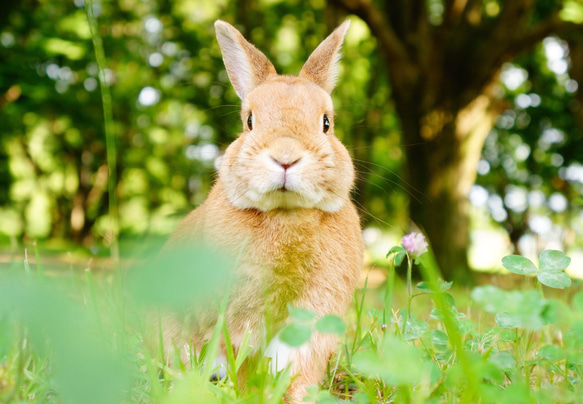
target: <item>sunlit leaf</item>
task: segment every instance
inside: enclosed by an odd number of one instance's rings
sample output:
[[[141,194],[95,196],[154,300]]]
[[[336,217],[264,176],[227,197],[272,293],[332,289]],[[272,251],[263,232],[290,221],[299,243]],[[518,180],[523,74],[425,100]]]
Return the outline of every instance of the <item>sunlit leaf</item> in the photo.
[[[484,308],[483,309],[495,315],[496,322],[500,327],[509,328],[523,327],[529,329],[537,329],[543,326],[547,323],[544,317],[544,313],[548,306],[547,302],[536,290],[518,291],[504,291],[492,286],[476,287],[471,293],[471,297]]]
[[[421,353],[419,349],[395,337],[387,337],[377,352],[372,350],[360,351],[355,354],[353,360],[354,367],[363,374],[373,377],[379,377],[389,384],[394,386],[415,385],[424,378],[432,374],[434,365],[431,361],[427,361]],[[403,366],[406,362],[407,366]]]
[[[426,293],[435,293],[435,291],[431,288],[430,284],[424,281],[417,283],[416,288]],[[446,282],[441,279],[437,281],[437,288],[438,286],[440,292],[444,292],[450,289],[453,284],[453,282]]]
[[[488,361],[494,364],[500,369],[505,370],[513,368],[516,364],[516,360],[512,354],[506,351],[499,351],[492,354],[488,357]]]
[[[455,300],[452,294],[448,293],[443,293],[443,300],[446,305],[451,308],[454,308],[455,306]]]
[[[574,350],[583,350],[583,321],[580,320],[573,323],[570,328],[565,334],[564,338],[566,346]]]
[[[570,354],[569,352],[567,359],[570,364],[574,364],[576,365],[583,366],[583,352],[571,352]]]
[[[474,329],[476,328],[476,324],[472,321],[469,319],[458,319],[456,322],[457,330],[460,335],[465,335],[469,333]]]
[[[391,254],[396,253],[406,252],[405,248],[402,246],[395,246],[391,248],[386,255],[386,258],[388,258]]]
[[[539,281],[546,286],[554,288],[562,289],[571,285],[571,280],[568,275],[563,272],[540,272],[537,276]]]
[[[316,317],[316,313],[312,311],[302,308],[296,308],[289,306],[288,307],[289,315],[294,321],[303,323],[312,321]]]
[[[173,308],[183,308],[204,302],[207,306],[215,304],[216,298],[224,294],[229,286],[231,263],[228,257],[207,246],[194,244],[186,248],[179,247],[165,251],[160,257],[150,259],[147,264],[138,265],[131,269],[128,275],[127,285],[131,294],[138,302],[148,305],[158,305]]]
[[[45,40],[44,45],[45,50],[50,54],[55,55],[61,55],[65,56],[69,59],[74,60],[78,60],[84,57],[86,52],[86,48],[82,45],[78,43],[57,38],[50,38]]]
[[[317,321],[315,327],[318,331],[325,333],[329,333],[343,335],[346,330],[346,324],[338,316],[334,315],[326,315]]]
[[[559,14],[562,20],[580,24],[583,23],[583,5],[581,1],[573,0],[565,0],[562,8]]]
[[[420,320],[409,320],[405,328],[405,332],[402,336],[402,340],[409,341],[418,339],[429,330],[429,325],[427,322]],[[401,323],[399,326],[401,327]]]
[[[554,345],[547,345],[538,350],[537,357],[548,360],[552,362],[556,362],[565,359],[567,355],[566,351],[562,348]]]
[[[498,313],[495,317],[496,324],[504,328],[513,328],[522,327],[523,325],[520,317],[516,315],[508,313]]]
[[[509,256],[505,256],[502,260],[503,266],[510,271],[514,273],[522,275],[531,274],[536,274],[537,270],[536,266],[527,258],[517,255],[511,255]]]
[[[168,396],[161,404],[181,404],[185,403],[202,404],[218,404],[222,402],[207,386],[207,381],[201,379],[201,372],[195,369],[180,377],[174,384],[171,392]]]
[[[406,256],[407,255],[406,252],[400,252],[396,254],[395,259],[395,265],[399,266],[402,263]]]
[[[298,347],[302,345],[308,341],[312,333],[312,329],[309,325],[295,324],[289,324],[281,330],[279,336],[280,340],[290,346],[294,347]]]
[[[471,298],[480,304],[484,310],[490,313],[495,313],[504,310],[504,301],[506,292],[496,287],[491,285],[475,287],[470,294]]]
[[[531,389],[527,384],[523,384],[519,382],[515,382],[515,383],[505,387],[504,389],[496,389],[499,391],[496,391],[492,398],[492,402],[508,404],[526,402],[530,402],[531,393]]]
[[[583,313],[583,292],[579,292],[575,294],[572,299],[572,305],[574,309],[582,313]]]
[[[571,261],[571,258],[565,256],[563,252],[556,250],[545,250],[540,254],[539,259],[539,267],[541,272],[555,272],[564,271],[569,265]]]
[[[433,346],[437,349],[442,351],[446,349],[449,342],[449,340],[448,335],[444,332],[440,330],[431,330],[430,335],[430,341]]]
[[[0,328],[3,332],[0,332],[0,358],[4,358],[9,352],[13,347],[14,342],[15,344],[14,326],[9,320],[7,314],[3,314],[0,307]]]

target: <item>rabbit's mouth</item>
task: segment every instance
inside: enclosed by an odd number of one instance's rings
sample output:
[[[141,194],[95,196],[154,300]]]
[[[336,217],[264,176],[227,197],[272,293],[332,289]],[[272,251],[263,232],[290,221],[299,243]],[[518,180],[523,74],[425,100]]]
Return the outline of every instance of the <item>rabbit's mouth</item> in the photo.
[[[292,190],[289,189],[289,181],[285,178],[285,174],[284,177],[283,181],[280,186],[275,190],[277,191],[285,193]]]

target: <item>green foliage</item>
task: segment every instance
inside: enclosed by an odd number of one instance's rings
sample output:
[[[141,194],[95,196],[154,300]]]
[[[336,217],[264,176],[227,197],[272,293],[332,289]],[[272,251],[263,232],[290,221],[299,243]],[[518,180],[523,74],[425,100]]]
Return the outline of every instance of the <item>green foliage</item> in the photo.
[[[503,258],[502,263],[506,269],[517,274],[524,275],[536,274],[537,278],[543,285],[554,288],[562,289],[571,285],[571,280],[568,275],[563,272],[569,266],[571,259],[565,256],[563,252],[555,250],[546,250],[541,253],[539,259],[539,269],[528,259],[524,257],[515,255],[507,256]]]
[[[176,2],[172,5],[132,0],[95,4],[91,11],[98,16],[93,34],[78,1],[25,1],[7,4],[0,18],[0,125],[3,131],[0,150],[0,232],[7,235],[44,238],[70,236],[79,241],[112,243],[111,229],[117,229],[115,214],[107,213],[119,192],[120,230],[124,234],[165,233],[173,226],[175,215],[202,201],[209,189],[219,148],[224,148],[239,130],[236,97],[228,83],[210,25],[216,17],[244,19],[234,2]],[[84,280],[47,278],[50,268],[40,266],[37,251],[37,275],[28,265],[0,275],[0,401],[125,402],[281,402],[290,379],[289,373],[269,375],[265,360],[252,367],[248,386],[238,386],[236,373],[250,357],[248,342],[235,354],[223,319],[231,279],[225,258],[205,249],[171,254],[143,266],[127,278],[120,273],[98,280],[87,270]],[[437,280],[437,270],[430,260],[419,260],[424,279],[413,296],[410,276],[405,308],[393,307],[394,284],[386,286],[391,295],[365,303],[364,293],[347,325],[333,314],[321,317],[306,309],[289,307],[290,321],[279,337],[291,346],[301,346],[317,331],[347,338],[326,379],[327,390],[310,390],[313,401],[336,402],[336,395],[362,402],[573,402],[583,395],[583,293],[576,294],[570,303],[544,298],[538,290],[506,291],[491,286],[475,287],[470,296],[484,312],[471,313],[456,305],[452,284]],[[566,182],[575,190],[566,196],[575,206],[582,187],[559,170],[577,164],[578,144],[570,138],[548,144],[540,140],[540,128],[567,131],[575,125],[568,109],[573,97],[564,80],[547,70],[540,51],[517,62],[529,71],[533,94],[526,86],[505,92],[509,102],[517,104],[504,111],[484,150],[484,158],[494,169],[480,179],[491,195],[505,196],[514,185],[549,196],[563,190]],[[391,91],[367,27],[356,18],[344,49],[346,67],[336,98],[339,113],[338,134],[353,150],[361,176],[368,177],[358,185],[360,202],[378,217],[405,205],[402,191],[387,193],[387,184],[399,184],[402,155],[395,116],[386,106]],[[329,27],[322,25],[325,2],[259,2],[242,25],[247,36],[274,59],[279,71],[296,71]],[[190,367],[167,363],[161,353],[146,346],[146,321],[139,315],[153,305],[174,310],[204,304],[218,307],[215,331],[200,353],[191,352]],[[512,273],[536,275],[539,283],[558,289],[572,285],[564,271],[571,260],[558,251],[544,251],[538,268],[523,256],[506,257],[504,264]],[[230,381],[208,382],[214,360],[222,337],[227,347]],[[102,104],[111,88],[114,117],[104,121],[119,151],[107,151]],[[510,226],[525,235],[526,212],[507,206]],[[541,107],[523,108],[517,100],[522,95],[542,97]],[[91,40],[102,39],[106,55],[95,65]],[[564,18],[576,21],[579,9],[573,0],[563,9]],[[512,160],[521,146],[527,146],[535,159]],[[559,213],[548,204],[538,208],[536,214],[553,212],[553,220],[560,221]],[[407,254],[401,246],[390,250],[399,265]],[[433,306],[428,311],[411,305],[416,296]],[[441,24],[438,2],[433,2],[432,23]],[[485,9],[495,10],[498,2],[487,2]],[[363,160],[375,162],[363,168]],[[486,313],[494,315],[495,327]],[[119,183],[111,180],[118,173]]]
[[[316,331],[327,334],[334,334],[343,335],[346,329],[345,323],[338,316],[330,314],[317,319],[316,312],[301,308],[290,307],[288,307],[289,317],[292,322],[282,329],[279,337],[283,342],[292,347],[298,347],[308,342],[313,332]]]
[[[538,272],[537,267],[527,258],[521,256],[515,255],[510,255],[512,256],[507,256],[502,259],[503,264],[505,268],[514,273],[522,275],[529,274],[534,274]]]
[[[130,270],[98,277],[86,270],[84,278],[47,275],[54,272],[45,265],[41,274],[16,262],[0,279],[0,326],[7,331],[0,334],[0,386],[8,386],[0,391],[1,402],[44,401],[103,403],[118,402],[201,403],[280,402],[290,382],[289,369],[275,375],[269,373],[268,361],[251,347],[247,336],[237,351],[233,349],[224,315],[232,284],[224,255],[214,254],[211,248],[203,246],[186,252],[168,251],[157,261],[141,257],[146,262]],[[419,402],[572,402],[582,394],[583,362],[583,291],[573,294],[571,301],[543,297],[538,289],[508,291],[492,286],[475,287],[469,295],[475,304],[465,311],[456,301],[464,299],[467,292],[440,280],[430,255],[424,254],[420,262],[424,280],[415,287],[420,293],[408,296],[400,289],[396,289],[395,306],[383,307],[388,300],[370,290],[348,315],[348,323],[333,315],[318,316],[315,312],[301,307],[289,307],[289,324],[278,333],[282,341],[296,347],[306,343],[314,332],[338,335],[345,341],[329,365],[329,372],[323,386],[310,388],[307,398],[318,403],[335,403],[348,397],[358,403],[391,401],[396,403]],[[171,364],[164,360],[162,351],[149,343],[153,314],[169,310],[180,317],[186,307],[198,308],[202,304],[207,310],[216,307],[216,329],[199,352],[191,351],[190,366],[183,366],[178,358],[183,347],[176,347],[176,361]],[[569,263],[568,258],[557,252],[544,252],[538,265],[547,273],[562,273]],[[209,376],[218,369],[203,365],[216,359],[221,339],[227,348],[227,378],[212,383]],[[523,260],[514,257],[505,260],[514,269],[531,268]],[[242,386],[236,375],[243,366],[249,366],[249,380]],[[379,324],[380,311],[394,313],[386,324]],[[182,319],[187,327],[190,320],[187,316]],[[166,343],[160,335],[160,346]]]
[[[283,328],[280,335],[280,339],[288,345],[294,347],[298,347],[306,343],[310,338],[312,333],[312,329],[309,325],[294,324],[290,324]]]
[[[575,238],[564,240],[565,250],[581,244],[582,238],[580,222],[575,218],[581,207],[576,201],[580,196],[583,184],[574,173],[581,164],[581,128],[577,121],[577,95],[575,81],[571,78],[579,76],[577,62],[570,59],[569,54],[578,52],[575,47],[581,39],[568,42],[554,36],[548,37],[531,52],[525,53],[503,67],[500,92],[506,103],[483,147],[479,173],[474,190],[488,196],[475,203],[478,211],[485,212],[508,232],[515,251],[525,253],[524,244],[534,237],[550,240],[550,226],[560,226],[574,232]],[[564,1],[560,15],[564,20],[576,21],[583,12],[583,5],[578,1]],[[556,2],[542,2],[537,2],[537,12],[546,15]],[[563,63],[571,68],[565,71],[556,67]],[[507,80],[510,76],[521,78],[517,81]]]
[[[334,334],[343,335],[346,330],[346,324],[338,317],[334,315],[326,315],[318,320],[315,325],[316,330],[322,333]]]
[[[36,277],[32,278],[10,275],[3,273],[0,285],[0,316],[20,320],[16,328],[21,333],[25,333],[37,352],[46,355],[50,352],[52,363],[51,368],[34,369],[37,378],[50,376],[51,382],[45,381],[45,389],[49,386],[56,388],[65,399],[71,402],[104,403],[119,402],[133,382],[128,361],[118,352],[113,351],[104,335],[100,319],[92,315],[90,311],[83,310],[75,301],[64,294],[61,285],[50,280]],[[35,356],[30,350],[23,345],[18,354],[28,358]],[[4,352],[12,344],[3,346]],[[44,394],[50,394],[49,390],[45,390]]]
[[[404,259],[407,255],[406,249],[403,246],[399,245],[400,246],[396,246],[392,247],[386,255],[387,259],[391,254],[395,254],[394,257],[394,261],[396,266],[400,266]]]
[[[421,350],[396,337],[386,337],[376,351],[372,350],[361,351],[356,354],[353,359],[353,364],[356,370],[369,377],[381,379],[387,383],[394,386],[413,386],[425,379],[430,381],[434,364],[423,355]]]
[[[482,286],[474,289],[471,293],[472,299],[482,306],[485,311],[496,315],[496,322],[500,327],[507,328],[514,328],[518,327],[530,329],[538,329],[548,324],[545,314],[549,308],[548,302],[535,290],[519,291],[505,291],[493,286]]]
[[[82,1],[59,0],[38,2],[27,0],[7,4],[0,26],[0,209],[0,236],[35,238],[69,238],[89,246],[110,246],[117,229],[122,236],[168,234],[182,215],[205,199],[216,174],[215,164],[221,153],[242,129],[238,111],[240,102],[228,80],[211,24],[218,17],[238,24],[244,34],[272,59],[280,73],[296,74],[311,52],[332,28],[324,23],[325,2],[257,2],[242,15],[236,2],[180,1],[165,6],[154,0],[109,2],[94,2],[96,20],[89,24]],[[354,152],[362,179],[359,202],[373,215],[383,216],[387,211],[404,207],[403,195],[398,193],[398,168],[402,159],[395,116],[386,105],[390,90],[381,69],[374,68],[380,63],[375,44],[365,23],[355,19],[343,49],[344,71],[335,98],[338,114],[336,133]],[[104,117],[103,101],[110,102],[113,115]],[[373,142],[373,136],[381,125],[386,136]],[[119,209],[119,225],[115,223],[115,207]],[[99,45],[97,64],[93,45]]]
[[[438,281],[438,289],[437,291],[432,289],[430,285],[426,282],[424,281],[420,282],[416,285],[416,289],[423,291],[425,293],[432,293],[445,292],[451,288],[453,284],[453,282],[446,282],[440,279]]]
[[[158,257],[148,257],[146,263],[140,263],[127,277],[125,281],[129,292],[135,300],[144,305],[178,308],[192,306],[198,304],[214,304],[215,296],[210,292],[220,290],[225,293],[230,285],[231,275],[229,268],[234,260],[219,253],[207,246],[200,245],[186,249],[178,249],[165,252]]]

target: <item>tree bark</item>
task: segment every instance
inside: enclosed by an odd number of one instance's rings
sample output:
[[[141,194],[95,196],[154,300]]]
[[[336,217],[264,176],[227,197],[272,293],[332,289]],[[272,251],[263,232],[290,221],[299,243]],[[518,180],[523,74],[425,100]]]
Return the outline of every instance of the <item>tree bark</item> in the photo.
[[[521,52],[528,50],[547,36],[580,30],[581,25],[561,21],[559,17],[560,2],[544,16],[535,16],[536,0],[514,0],[501,3],[497,17],[484,16],[482,0],[445,0],[444,5],[443,22],[430,25],[425,2],[420,0],[380,2],[369,0],[329,0],[336,6],[356,15],[365,21],[378,41],[379,50],[387,61],[387,73],[390,78],[398,116],[401,121],[403,145],[407,157],[408,185],[410,197],[410,216],[417,226],[426,232],[445,278],[468,278],[469,212],[468,193],[476,177],[477,165],[484,141],[493,124],[496,113],[496,102],[492,92],[502,65]]]
[[[579,84],[574,96],[576,100],[572,108],[579,129],[579,133],[583,134],[583,38],[579,37],[580,38],[568,40],[570,51],[571,66],[570,73],[571,77]]]
[[[409,207],[411,220],[426,233],[431,242],[444,277],[448,279],[455,278],[467,279],[468,271],[467,248],[469,244],[469,202],[467,197],[476,177],[476,169],[480,156],[483,143],[492,125],[495,114],[495,104],[489,96],[482,94],[466,106],[459,110],[441,107],[424,110],[405,108],[399,112],[403,128],[403,133],[409,133],[404,144],[406,150],[409,194],[413,195],[422,194],[423,198],[411,198]]]

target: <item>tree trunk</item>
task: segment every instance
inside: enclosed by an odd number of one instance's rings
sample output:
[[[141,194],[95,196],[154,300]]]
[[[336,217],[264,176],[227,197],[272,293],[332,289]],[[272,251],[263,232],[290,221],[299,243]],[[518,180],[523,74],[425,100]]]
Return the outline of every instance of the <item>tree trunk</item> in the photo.
[[[572,39],[568,41],[570,50],[571,67],[570,72],[571,77],[578,83],[578,88],[575,94],[575,97],[577,101],[572,107],[580,133],[583,133],[583,38],[579,37],[576,39],[578,40]]]
[[[467,253],[469,242],[469,209],[467,196],[476,176],[477,165],[485,138],[493,124],[495,109],[491,95],[502,65],[518,54],[530,49],[548,35],[580,32],[582,25],[560,20],[562,2],[558,1],[541,13],[540,0],[516,0],[499,2],[500,8],[492,15],[486,15],[483,0],[443,1],[443,14],[436,20],[425,0],[396,0],[386,1],[360,0],[329,0],[335,5],[358,16],[366,22],[378,42],[378,48],[385,58],[398,114],[401,120],[403,145],[407,158],[411,218],[428,236],[441,269],[446,278],[469,277]]]
[[[400,102],[398,112],[403,128],[403,144],[407,158],[408,186],[411,197],[409,207],[411,220],[426,233],[431,243],[441,270],[446,279],[466,280],[469,276],[467,250],[469,243],[469,204],[468,195],[477,173],[477,166],[484,140],[492,126],[495,115],[492,98],[483,93],[463,108],[441,106],[424,111],[421,107]]]

